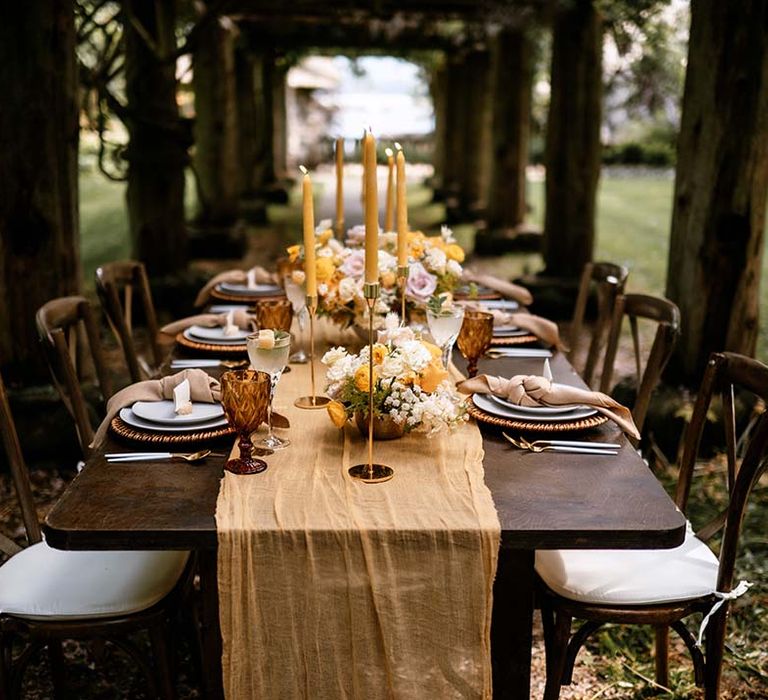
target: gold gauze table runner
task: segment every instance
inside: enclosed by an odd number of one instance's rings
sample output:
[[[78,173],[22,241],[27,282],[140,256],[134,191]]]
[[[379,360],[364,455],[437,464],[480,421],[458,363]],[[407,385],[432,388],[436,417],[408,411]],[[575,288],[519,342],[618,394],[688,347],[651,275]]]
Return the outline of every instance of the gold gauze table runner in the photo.
[[[269,469],[260,475],[238,476],[224,472],[217,503],[219,605],[223,650],[223,680],[226,698],[294,699],[481,698],[491,697],[490,628],[493,584],[500,538],[500,525],[489,490],[484,483],[482,438],[476,425],[468,423],[452,433],[444,432],[432,439],[414,433],[397,440],[374,443],[374,459],[394,467],[394,479],[382,484],[366,484],[351,479],[346,472],[351,465],[367,461],[367,443],[351,423],[343,431],[334,427],[325,410],[303,410],[293,407],[294,398],[310,393],[309,365],[294,365],[279,384],[274,408],[290,418],[289,447],[268,457]],[[318,394],[324,385],[325,367],[317,363]]]

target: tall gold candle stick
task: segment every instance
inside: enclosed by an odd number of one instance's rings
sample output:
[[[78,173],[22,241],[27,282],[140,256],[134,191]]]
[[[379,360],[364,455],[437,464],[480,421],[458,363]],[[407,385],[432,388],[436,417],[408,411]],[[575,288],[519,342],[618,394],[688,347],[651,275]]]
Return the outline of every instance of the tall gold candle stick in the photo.
[[[369,395],[368,426],[368,458],[367,463],[362,463],[353,466],[348,470],[349,476],[365,483],[382,483],[391,479],[395,472],[390,466],[373,462],[374,422],[374,395],[375,391],[373,365],[374,325],[373,321],[375,305],[379,295],[380,288],[378,283],[365,283],[363,290],[369,313],[369,376],[368,391]]]
[[[377,162],[376,157],[376,142],[369,130],[364,139],[364,159],[365,203],[364,212],[366,233],[365,244],[365,280],[363,291],[369,314],[369,363],[368,458],[367,463],[355,465],[348,470],[349,476],[365,483],[380,483],[390,480],[394,473],[391,467],[373,461],[374,397],[375,390],[373,364],[374,326],[374,312],[380,289],[378,278],[378,207],[376,177]]]
[[[298,398],[294,403],[297,407],[309,409],[321,408],[331,401],[328,397],[316,395],[315,385],[314,348],[314,319],[318,304],[316,273],[315,244],[313,197],[312,183],[307,169],[301,166],[301,171],[303,175],[303,225],[304,257],[307,297],[307,305],[310,321],[310,353],[309,358],[311,377],[311,395]]]

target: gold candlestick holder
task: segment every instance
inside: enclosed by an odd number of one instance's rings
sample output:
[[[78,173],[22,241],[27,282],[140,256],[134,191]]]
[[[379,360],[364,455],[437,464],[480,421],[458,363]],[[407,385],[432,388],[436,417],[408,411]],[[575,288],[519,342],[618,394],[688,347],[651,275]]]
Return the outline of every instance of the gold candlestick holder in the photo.
[[[403,266],[398,265],[397,270],[397,282],[400,294],[401,302],[401,325],[403,326],[407,325],[406,320],[406,287],[409,269],[407,264]]]
[[[376,301],[379,297],[380,287],[378,283],[365,283],[363,290],[369,313],[369,383],[368,387],[369,399],[368,426],[368,463],[354,465],[348,470],[349,476],[365,483],[380,483],[390,480],[394,474],[394,470],[386,465],[373,462],[374,400],[373,348],[374,342],[374,325],[373,320]]]
[[[304,409],[315,409],[324,408],[330,401],[329,397],[316,394],[315,383],[314,348],[314,321],[318,304],[318,296],[306,296],[306,306],[309,314],[310,346],[309,360],[311,379],[311,395],[297,398],[294,403],[296,407]]]

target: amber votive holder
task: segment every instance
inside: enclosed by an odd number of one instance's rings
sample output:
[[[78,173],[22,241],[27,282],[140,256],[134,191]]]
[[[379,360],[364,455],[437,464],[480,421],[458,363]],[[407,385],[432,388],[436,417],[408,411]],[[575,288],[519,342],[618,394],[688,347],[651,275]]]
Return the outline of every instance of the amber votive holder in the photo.
[[[489,348],[493,337],[493,315],[484,311],[465,310],[462,326],[457,339],[457,345],[460,352],[468,364],[467,371],[470,378],[477,374],[477,363]]]

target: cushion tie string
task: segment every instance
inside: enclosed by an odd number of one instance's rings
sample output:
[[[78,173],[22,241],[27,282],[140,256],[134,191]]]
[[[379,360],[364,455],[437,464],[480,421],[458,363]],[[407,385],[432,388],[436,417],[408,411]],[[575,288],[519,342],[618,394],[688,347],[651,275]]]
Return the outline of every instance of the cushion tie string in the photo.
[[[704,633],[710,619],[727,600],[733,600],[744,594],[754,584],[743,579],[736,588],[729,592],[724,592],[716,591],[712,594],[718,599],[704,618],[701,623],[696,643],[697,647],[701,647]]]

